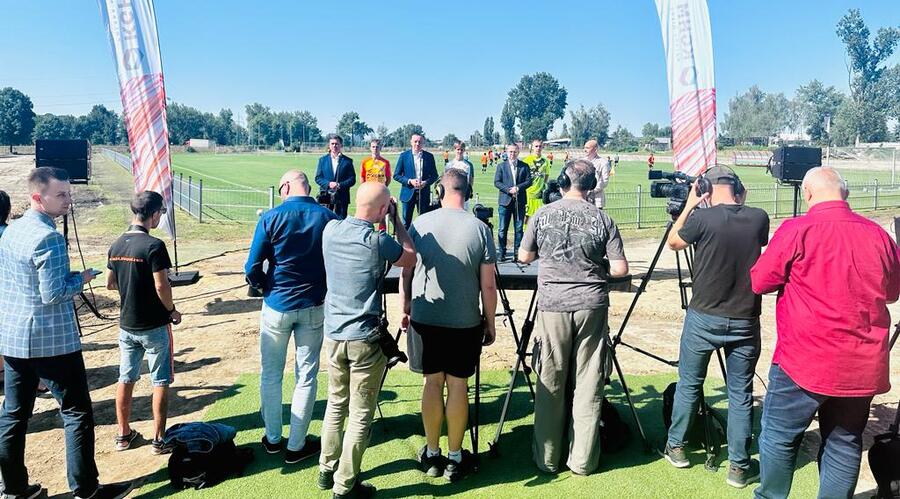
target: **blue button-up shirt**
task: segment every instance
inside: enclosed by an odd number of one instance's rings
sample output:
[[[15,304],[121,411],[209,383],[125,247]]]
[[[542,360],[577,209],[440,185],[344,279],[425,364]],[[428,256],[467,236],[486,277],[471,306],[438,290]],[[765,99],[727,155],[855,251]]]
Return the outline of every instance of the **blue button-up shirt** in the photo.
[[[69,257],[63,236],[57,232],[54,221],[48,215],[29,209],[21,218],[11,223],[0,239],[0,354],[16,358],[35,358],[57,356],[80,351],[81,346],[72,299],[84,288],[81,273],[70,272]]]
[[[264,302],[268,307],[280,312],[287,312],[322,305],[326,292],[325,270],[322,252],[322,233],[327,223],[337,217],[333,212],[319,205],[309,196],[288,197],[280,206],[266,212],[259,220],[245,267],[245,273],[248,281],[252,286],[263,289]],[[268,260],[268,267],[265,271],[262,264]]]

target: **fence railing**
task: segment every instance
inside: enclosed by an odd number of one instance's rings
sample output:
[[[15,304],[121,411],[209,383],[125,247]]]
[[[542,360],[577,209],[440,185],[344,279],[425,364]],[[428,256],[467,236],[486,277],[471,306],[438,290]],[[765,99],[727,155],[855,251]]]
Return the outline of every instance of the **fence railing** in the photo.
[[[276,206],[278,201],[274,187],[259,189],[244,187],[227,187],[204,185],[203,179],[176,173],[173,178],[173,193],[175,205],[202,222],[224,222],[255,223],[263,212]],[[667,199],[650,197],[648,187],[639,184],[630,189],[612,188],[606,194],[606,211],[618,226],[630,228],[647,228],[663,226],[672,217],[666,212]],[[900,183],[880,182],[874,181],[849,183],[850,194],[848,200],[855,211],[866,211],[900,207]],[[747,204],[763,209],[773,218],[785,218],[793,215],[794,189],[791,185],[770,184],[748,184]],[[104,148],[103,154],[131,172],[131,162],[128,156]],[[496,195],[484,195],[479,201],[487,206],[496,207]],[[802,201],[798,199],[798,213],[803,213],[807,210]]]

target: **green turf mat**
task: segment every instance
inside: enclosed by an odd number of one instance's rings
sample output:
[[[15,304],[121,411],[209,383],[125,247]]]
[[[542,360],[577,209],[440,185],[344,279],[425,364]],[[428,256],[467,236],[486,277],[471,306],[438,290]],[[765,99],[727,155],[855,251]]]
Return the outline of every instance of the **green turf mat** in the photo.
[[[522,385],[516,389],[499,447],[499,457],[488,456],[486,443],[493,438],[509,376],[507,371],[488,371],[482,375],[481,445],[482,456],[480,472],[452,485],[444,479],[431,479],[416,470],[415,454],[424,443],[420,417],[421,376],[404,370],[390,372],[380,400],[385,418],[374,423],[371,443],[363,462],[363,478],[379,488],[377,497],[482,497],[494,499],[531,497],[552,498],[601,497],[628,498],[660,497],[683,498],[708,497],[751,497],[755,484],[740,491],[725,485],[726,460],[715,474],[703,469],[704,454],[698,450],[691,454],[693,466],[688,469],[675,469],[654,453],[645,453],[636,432],[629,446],[618,453],[602,456],[600,471],[588,477],[575,476],[567,471],[554,476],[539,473],[531,460],[532,404],[527,388]],[[316,489],[317,461],[312,459],[296,465],[284,465],[283,456],[266,455],[259,444],[262,433],[259,406],[258,375],[242,375],[231,390],[225,391],[207,413],[206,420],[235,426],[239,431],[235,443],[254,448],[256,459],[241,477],[231,479],[207,490],[175,492],[169,485],[165,468],[150,476],[135,497],[298,497],[327,498],[332,494]],[[644,427],[655,446],[664,440],[661,414],[662,390],[676,378],[672,375],[626,377]],[[801,457],[800,469],[795,476],[792,497],[814,497],[818,482],[816,467]],[[327,385],[324,373],[319,379],[316,415],[310,431],[318,436],[325,405]],[[606,393],[625,420],[631,422],[620,386],[615,382]],[[707,400],[724,411],[727,404],[722,385],[707,387]],[[285,384],[285,422],[289,416],[290,385]],[[759,413],[757,409],[754,435],[759,433]],[[724,447],[719,460],[728,459]],[[445,438],[441,446],[446,450]]]

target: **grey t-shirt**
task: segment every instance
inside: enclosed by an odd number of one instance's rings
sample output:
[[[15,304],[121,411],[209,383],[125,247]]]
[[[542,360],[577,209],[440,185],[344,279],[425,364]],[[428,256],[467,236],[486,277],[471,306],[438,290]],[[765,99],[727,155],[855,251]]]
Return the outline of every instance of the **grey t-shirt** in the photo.
[[[336,341],[361,340],[378,328],[379,318],[382,312],[381,291],[384,270],[387,262],[393,263],[399,259],[403,250],[401,245],[385,233],[374,230],[372,223],[352,217],[346,219],[329,221],[323,232],[323,249],[328,291],[325,298],[324,321],[324,332],[328,338]]]
[[[464,328],[475,327],[481,322],[480,299],[480,268],[482,264],[492,264],[495,260],[496,251],[489,228],[471,214],[461,209],[442,208],[420,216],[412,225],[410,232],[418,254],[412,285],[411,320],[424,324],[453,328]]]
[[[562,199],[540,208],[531,219],[522,241],[522,248],[531,252],[537,252],[539,259],[537,306],[539,310],[553,312],[568,312],[606,307],[609,303],[607,282],[609,265],[608,260],[625,260],[621,237],[615,224],[606,213],[587,201]]]

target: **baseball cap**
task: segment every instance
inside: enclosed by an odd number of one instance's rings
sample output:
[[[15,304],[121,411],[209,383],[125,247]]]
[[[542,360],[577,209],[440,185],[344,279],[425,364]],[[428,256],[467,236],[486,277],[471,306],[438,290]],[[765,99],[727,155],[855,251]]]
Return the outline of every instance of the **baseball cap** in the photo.
[[[708,169],[705,174],[706,178],[709,179],[712,184],[727,184],[734,185],[739,180],[737,174],[730,168],[726,166],[715,166]]]

